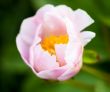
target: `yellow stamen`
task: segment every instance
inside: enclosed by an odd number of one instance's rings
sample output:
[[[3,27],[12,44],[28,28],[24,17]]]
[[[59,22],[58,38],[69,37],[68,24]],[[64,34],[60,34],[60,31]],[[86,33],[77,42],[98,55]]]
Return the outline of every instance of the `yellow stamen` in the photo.
[[[55,36],[51,35],[53,36],[46,37],[41,43],[42,48],[45,50],[46,50],[51,54],[55,54],[55,50],[54,45],[57,44],[66,44],[68,41],[68,36],[67,35]]]

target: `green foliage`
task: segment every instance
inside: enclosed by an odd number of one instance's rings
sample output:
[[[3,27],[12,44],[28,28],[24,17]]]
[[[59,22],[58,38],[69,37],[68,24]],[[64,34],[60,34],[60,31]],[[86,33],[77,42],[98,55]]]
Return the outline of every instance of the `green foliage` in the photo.
[[[15,0],[0,0],[0,23],[1,27],[0,28],[0,35],[1,43],[0,48],[1,48],[0,73],[0,84],[1,82],[0,92],[52,92],[110,92],[110,36],[110,0],[82,0],[84,1],[78,0]],[[92,42],[87,45],[84,52],[83,59],[84,63],[82,68],[81,70],[76,76],[69,80],[63,82],[53,81],[49,81],[40,79],[33,73],[31,69],[27,67],[21,58],[18,51],[17,50],[15,42],[16,36],[19,31],[20,26],[23,19],[27,17],[32,16],[34,15],[37,9],[44,5],[45,4],[55,4],[53,5],[65,4],[72,8],[74,10],[78,8],[84,9],[95,20],[95,23],[89,27],[84,30],[91,30],[95,32],[96,34],[96,38],[92,40]]]
[[[97,52],[90,50],[85,50],[84,53],[83,58],[83,62],[87,64],[93,64],[98,62],[100,58]]]

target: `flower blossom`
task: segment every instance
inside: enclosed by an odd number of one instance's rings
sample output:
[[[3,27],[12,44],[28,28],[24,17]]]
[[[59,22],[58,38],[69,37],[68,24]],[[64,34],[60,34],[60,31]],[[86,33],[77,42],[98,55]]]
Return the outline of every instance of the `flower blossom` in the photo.
[[[61,81],[66,80],[72,77],[78,73],[82,66],[82,58],[84,47],[87,43],[91,41],[91,39],[95,37],[95,33],[94,32],[86,31],[81,31],[83,30],[94,22],[94,21],[85,11],[81,9],[73,10],[69,7],[65,5],[61,5],[55,6],[48,4],[40,8],[34,16],[24,19],[21,25],[20,31],[18,35],[17,36],[16,41],[17,47],[20,53],[20,54],[24,61],[32,70],[38,77],[45,79],[53,80],[57,80]]]

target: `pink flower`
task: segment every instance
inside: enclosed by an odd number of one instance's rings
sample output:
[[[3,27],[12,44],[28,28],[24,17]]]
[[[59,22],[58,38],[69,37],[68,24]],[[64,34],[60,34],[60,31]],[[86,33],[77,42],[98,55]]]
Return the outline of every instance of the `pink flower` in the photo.
[[[71,8],[64,5],[60,5],[55,7],[52,5],[45,5],[37,11],[37,13],[33,16],[24,20],[22,24],[20,29],[20,33],[18,35],[16,40],[17,46],[18,49],[21,55],[21,56],[25,62],[33,71],[38,77],[45,79],[56,80],[60,80],[60,81],[69,79],[70,78],[78,73],[82,65],[82,58],[84,46],[89,42],[91,41],[91,39],[95,37],[95,33],[89,31],[85,31],[81,32],[83,29],[87,27],[95,21],[84,11],[80,9],[78,9],[74,11]]]

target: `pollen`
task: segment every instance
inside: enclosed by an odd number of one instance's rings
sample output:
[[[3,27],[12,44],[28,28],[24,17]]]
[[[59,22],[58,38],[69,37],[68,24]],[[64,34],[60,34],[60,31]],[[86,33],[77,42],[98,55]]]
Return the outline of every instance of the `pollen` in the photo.
[[[43,49],[47,51],[52,55],[54,54],[55,56],[55,47],[54,49],[55,44],[66,44],[68,41],[68,36],[66,35],[56,36],[50,35],[52,36],[46,37],[42,42],[41,40],[41,45]]]

